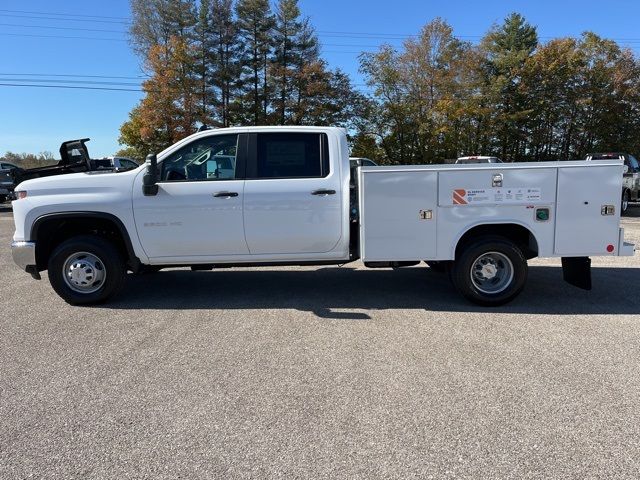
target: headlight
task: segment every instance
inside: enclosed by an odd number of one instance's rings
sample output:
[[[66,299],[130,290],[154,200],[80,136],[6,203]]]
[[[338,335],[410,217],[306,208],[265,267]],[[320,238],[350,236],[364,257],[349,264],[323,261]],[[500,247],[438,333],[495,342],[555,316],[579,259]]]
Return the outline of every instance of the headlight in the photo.
[[[18,200],[23,199],[27,197],[27,191],[17,191],[15,192],[16,200]]]

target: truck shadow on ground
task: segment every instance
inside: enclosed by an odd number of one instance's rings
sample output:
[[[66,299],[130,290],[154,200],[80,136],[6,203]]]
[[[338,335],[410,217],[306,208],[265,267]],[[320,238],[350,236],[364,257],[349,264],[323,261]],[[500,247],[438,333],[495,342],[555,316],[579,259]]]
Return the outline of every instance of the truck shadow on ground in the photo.
[[[395,309],[418,309],[432,311],[494,313],[526,313],[563,315],[624,314],[640,314],[640,297],[634,289],[640,278],[640,268],[593,268],[593,291],[582,291],[563,282],[561,267],[535,266],[529,268],[529,280],[524,292],[510,304],[495,308],[484,308],[469,303],[454,290],[446,276],[423,266],[395,270],[358,270],[347,267],[320,268],[316,270],[216,270],[209,272],[193,272],[186,270],[172,270],[146,275],[130,275],[121,295],[101,308],[128,309],[291,309],[312,312],[320,318],[362,320],[371,318],[372,311]],[[364,312],[345,312],[339,310],[364,310]]]

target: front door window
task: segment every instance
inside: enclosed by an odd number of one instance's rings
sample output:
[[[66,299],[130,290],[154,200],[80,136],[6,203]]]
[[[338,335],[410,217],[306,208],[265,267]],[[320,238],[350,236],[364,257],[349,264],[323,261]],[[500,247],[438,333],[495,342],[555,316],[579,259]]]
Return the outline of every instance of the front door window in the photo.
[[[227,180],[236,178],[236,163],[238,135],[215,135],[205,137],[192,142],[173,153],[167,158],[163,160],[161,170],[161,181],[165,182],[182,181]]]

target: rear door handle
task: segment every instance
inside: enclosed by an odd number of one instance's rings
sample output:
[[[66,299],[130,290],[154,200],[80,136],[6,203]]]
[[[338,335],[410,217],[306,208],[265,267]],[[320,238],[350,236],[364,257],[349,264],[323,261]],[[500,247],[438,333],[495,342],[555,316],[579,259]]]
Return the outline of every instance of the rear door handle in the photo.
[[[331,195],[336,194],[336,191],[335,190],[327,189],[321,189],[311,192],[312,195]]]
[[[235,192],[228,192],[224,191],[222,192],[218,192],[213,194],[214,197],[219,198],[224,198],[237,197],[239,193]]]

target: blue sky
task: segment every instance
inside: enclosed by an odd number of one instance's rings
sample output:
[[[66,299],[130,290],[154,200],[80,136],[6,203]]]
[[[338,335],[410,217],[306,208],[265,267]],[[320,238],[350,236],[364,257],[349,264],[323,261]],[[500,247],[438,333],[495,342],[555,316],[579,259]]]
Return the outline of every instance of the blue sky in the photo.
[[[628,0],[606,2],[582,0],[529,0],[448,0],[300,0],[301,7],[319,32],[324,57],[332,67],[339,67],[351,75],[355,84],[362,85],[363,81],[358,74],[357,56],[360,51],[371,51],[384,42],[400,46],[402,36],[415,34],[425,23],[438,16],[449,22],[457,35],[474,42],[494,23],[500,23],[509,12],[518,11],[537,27],[542,40],[560,36],[577,35],[589,29],[640,52],[640,34],[636,34],[640,12],[640,2]],[[124,18],[129,16],[129,0],[90,1],[68,0],[61,2],[38,0],[1,0],[0,5],[0,83],[23,83],[27,80],[49,79],[78,81],[73,77],[40,77],[33,74],[117,76],[129,78],[81,78],[92,82],[122,82],[109,88],[135,89],[142,71],[126,40]],[[118,128],[141,97],[139,92],[14,87],[0,85],[0,151],[35,152],[47,150],[55,152],[63,140],[90,136],[90,150],[94,157],[112,154],[118,149]],[[66,13],[97,16],[93,20],[57,15]],[[61,36],[82,38],[52,38]]]

